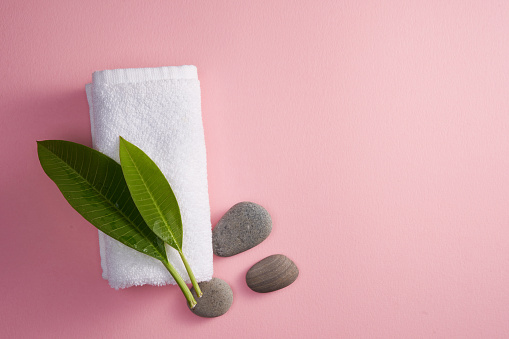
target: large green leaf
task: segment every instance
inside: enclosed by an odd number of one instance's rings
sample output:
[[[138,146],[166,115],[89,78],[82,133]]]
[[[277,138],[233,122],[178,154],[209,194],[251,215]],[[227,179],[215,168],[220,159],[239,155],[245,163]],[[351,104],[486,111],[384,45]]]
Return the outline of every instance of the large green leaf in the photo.
[[[56,184],[71,206],[93,225],[109,236],[134,249],[164,262],[167,261],[164,243],[146,224],[135,205],[131,197],[120,165],[105,155],[88,147],[71,142],[59,140],[38,141],[38,153],[40,162],[45,172]]]
[[[153,230],[153,232],[171,246],[181,252],[183,232],[180,211],[176,198],[169,184],[164,175],[157,166],[141,149],[120,137],[120,147],[119,151],[122,170],[133,199],[140,212],[148,226]]]

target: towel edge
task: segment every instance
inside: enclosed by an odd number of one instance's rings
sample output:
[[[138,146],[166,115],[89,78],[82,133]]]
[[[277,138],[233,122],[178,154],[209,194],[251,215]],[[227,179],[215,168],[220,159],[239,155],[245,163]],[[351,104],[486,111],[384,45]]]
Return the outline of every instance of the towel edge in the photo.
[[[130,83],[134,83],[153,80],[180,79],[198,79],[197,67],[193,65],[183,65],[181,66],[169,66],[154,68],[131,68],[107,70],[97,71],[92,74],[92,82],[95,84],[109,84]]]

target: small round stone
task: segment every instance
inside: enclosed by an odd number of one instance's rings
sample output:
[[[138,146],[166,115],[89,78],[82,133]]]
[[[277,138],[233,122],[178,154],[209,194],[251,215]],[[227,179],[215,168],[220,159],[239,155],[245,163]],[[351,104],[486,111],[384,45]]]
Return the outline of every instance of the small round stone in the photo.
[[[246,282],[249,288],[256,292],[263,293],[272,292],[286,287],[293,283],[297,278],[300,272],[294,262],[284,255],[276,254],[265,258],[253,265],[246,274]]]
[[[224,280],[217,278],[212,278],[210,281],[198,283],[203,294],[202,298],[197,298],[194,288],[190,289],[198,304],[191,311],[195,314],[201,317],[211,318],[220,316],[226,313],[233,303],[233,292],[230,286]]]
[[[266,209],[259,205],[251,202],[239,202],[229,209],[219,221],[213,230],[212,235],[213,250],[216,255],[223,257],[229,257],[245,251],[256,246],[268,237],[272,229],[272,219]]]

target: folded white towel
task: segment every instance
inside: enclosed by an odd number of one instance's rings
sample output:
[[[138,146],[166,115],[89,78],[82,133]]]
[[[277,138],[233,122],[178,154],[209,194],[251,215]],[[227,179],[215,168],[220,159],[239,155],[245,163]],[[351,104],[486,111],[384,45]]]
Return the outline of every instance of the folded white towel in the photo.
[[[207,181],[205,144],[201,113],[200,86],[195,66],[108,70],[93,72],[93,83],[85,85],[90,111],[93,147],[119,162],[119,135],[138,146],[150,156],[165,175],[171,186],[179,203],[183,224],[183,251],[198,281],[211,280],[213,271],[210,212]],[[113,288],[125,288],[130,286],[147,284],[156,285],[175,284],[174,280],[161,263],[157,260],[138,252],[99,232],[100,253],[103,276]],[[186,282],[191,282],[176,250],[167,246],[168,258]]]

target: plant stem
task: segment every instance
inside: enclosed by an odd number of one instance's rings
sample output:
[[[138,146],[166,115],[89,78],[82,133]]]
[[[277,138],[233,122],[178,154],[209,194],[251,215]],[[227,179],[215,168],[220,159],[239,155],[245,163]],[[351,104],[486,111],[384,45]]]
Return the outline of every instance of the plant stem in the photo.
[[[201,298],[203,294],[195,278],[190,266],[189,265],[182,251],[179,251],[179,253],[184,264],[187,272],[189,276],[198,298]]]
[[[187,301],[190,308],[193,309],[196,305],[197,303],[194,297],[187,286],[184,281],[175,269],[169,262],[170,261],[164,260],[166,261],[161,261],[168,270],[177,283],[184,295]]]

